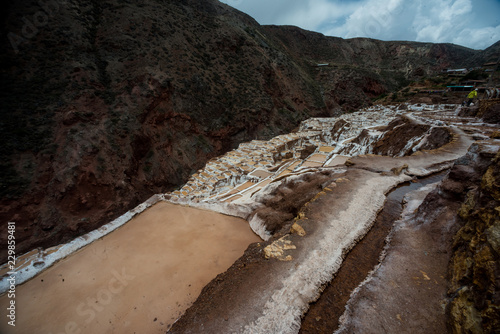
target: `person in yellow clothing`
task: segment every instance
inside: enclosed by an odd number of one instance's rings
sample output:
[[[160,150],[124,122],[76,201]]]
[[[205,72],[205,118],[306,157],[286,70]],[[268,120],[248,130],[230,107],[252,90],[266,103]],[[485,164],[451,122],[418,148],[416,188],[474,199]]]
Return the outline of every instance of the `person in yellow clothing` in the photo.
[[[468,94],[467,99],[468,99],[466,104],[468,105],[466,106],[470,106],[471,102],[472,103],[475,98],[477,98],[478,94],[477,93],[478,89],[477,88],[473,90]]]

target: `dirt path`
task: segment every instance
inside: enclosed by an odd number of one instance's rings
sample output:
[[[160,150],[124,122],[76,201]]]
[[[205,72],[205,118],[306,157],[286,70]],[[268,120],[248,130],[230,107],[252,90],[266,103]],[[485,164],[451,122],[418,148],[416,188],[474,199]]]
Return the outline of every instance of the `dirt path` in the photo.
[[[344,313],[346,304],[353,290],[361,284],[378,263],[386,242],[386,238],[394,223],[401,216],[403,198],[407,193],[430,183],[438,182],[444,177],[445,173],[440,173],[416,182],[411,182],[398,187],[389,193],[383,209],[377,216],[375,223],[367,234],[349,253],[344,260],[341,267],[332,280],[325,288],[318,300],[311,304],[308,312],[304,316],[299,334],[333,333],[338,328],[340,316]]]
[[[451,253],[451,245],[453,238],[459,227],[456,221],[456,213],[459,203],[438,209],[430,220],[420,219],[416,216],[411,216],[404,220],[398,222],[389,245],[386,250],[387,254],[383,261],[371,277],[360,286],[350,300],[340,328],[336,333],[447,333],[445,307],[448,301],[446,297],[448,284],[446,278],[448,265]]]
[[[463,203],[470,203],[470,189],[477,189],[479,184],[484,184],[484,175],[493,158],[498,154],[499,142],[494,140],[475,142],[463,157],[457,160],[447,176],[433,189],[429,185],[409,194],[404,201],[408,203],[401,219],[396,222],[390,236],[390,240],[384,251],[385,256],[372,274],[353,293],[342,316],[340,329],[336,333],[448,333],[446,310],[454,296],[448,280],[450,276],[449,267],[457,231],[464,225],[457,213],[461,210]],[[482,281],[481,274],[475,274],[474,280]],[[494,201],[490,203],[489,207],[495,207]],[[467,266],[473,266],[467,261]]]
[[[249,244],[260,240],[251,230],[245,220],[215,213],[161,202],[142,213],[120,229],[82,249],[16,289],[17,320],[15,329],[2,321],[0,325],[0,333],[164,333],[170,326],[195,300],[204,286],[218,274],[223,272],[241,256]],[[9,300],[5,294],[0,299],[0,308],[5,309]]]

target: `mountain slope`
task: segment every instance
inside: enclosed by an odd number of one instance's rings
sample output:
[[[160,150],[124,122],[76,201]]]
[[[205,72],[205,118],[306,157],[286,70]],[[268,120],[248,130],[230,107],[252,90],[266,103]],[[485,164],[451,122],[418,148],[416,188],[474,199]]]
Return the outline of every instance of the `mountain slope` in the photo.
[[[500,61],[500,41],[498,41],[492,45],[484,50],[480,52],[475,55],[472,62],[480,66],[486,63],[496,62]]]
[[[344,110],[355,110],[369,103],[372,98],[406,85],[409,81],[428,76],[432,76],[444,69],[466,67],[482,64],[476,60],[471,62],[471,57],[478,57],[482,52],[451,44],[440,44],[400,41],[388,42],[365,38],[344,39],[336,37],[329,37],[319,33],[304,30],[291,26],[264,26],[265,31],[279,41],[284,49],[305,66],[314,67],[318,64],[329,64],[319,67],[311,74],[322,86],[327,104],[333,105],[337,102]]]

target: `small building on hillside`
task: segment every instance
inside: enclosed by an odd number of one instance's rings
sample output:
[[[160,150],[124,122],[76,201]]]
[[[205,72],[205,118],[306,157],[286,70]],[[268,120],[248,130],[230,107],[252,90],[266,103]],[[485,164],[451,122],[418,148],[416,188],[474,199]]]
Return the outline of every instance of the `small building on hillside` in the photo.
[[[475,88],[471,85],[454,85],[452,86],[447,86],[447,88],[451,91],[469,91]]]
[[[468,80],[461,83],[463,85],[471,85],[475,87],[482,86],[486,84],[488,82],[485,80]]]

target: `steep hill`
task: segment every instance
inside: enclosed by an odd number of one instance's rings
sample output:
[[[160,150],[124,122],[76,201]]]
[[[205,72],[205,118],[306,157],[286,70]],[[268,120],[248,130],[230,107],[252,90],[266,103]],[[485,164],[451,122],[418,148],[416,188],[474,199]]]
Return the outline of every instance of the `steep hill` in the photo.
[[[467,67],[481,64],[482,52],[451,44],[439,44],[402,41],[387,42],[365,38],[344,39],[336,37],[329,37],[319,33],[303,30],[299,28],[290,26],[264,26],[269,34],[278,40],[282,47],[288,51],[297,62],[301,62],[306,66],[317,68],[311,74],[322,87],[327,104],[332,106],[338,103],[345,110],[355,110],[370,102],[370,99],[405,85],[410,81],[433,75],[440,72],[444,69],[451,68]],[[316,67],[319,63],[325,66]]]
[[[370,98],[389,91],[414,75],[428,74],[447,66],[457,66],[478,52],[456,46],[377,41],[365,39],[346,40],[332,38],[290,27],[263,27],[250,17],[215,0],[156,1],[91,0],[45,1],[9,1],[2,5],[1,101],[0,196],[0,220],[17,222],[18,253],[35,247],[55,244],[93,229],[128,210],[154,193],[165,192],[181,185],[210,158],[223,154],[241,142],[257,138],[269,138],[292,129],[302,120],[314,116],[332,116],[371,103]],[[319,70],[311,65],[320,61],[330,62],[336,66]]]
[[[428,75],[433,74],[437,71],[450,67],[467,65],[470,57],[481,52],[457,45],[445,43],[439,44],[404,41],[391,41],[387,42],[368,38],[362,38],[344,39],[336,37],[331,37],[318,33],[304,30],[291,26],[265,26],[266,31],[280,40],[293,55],[313,63],[330,63],[339,67],[350,65],[373,70],[377,72],[388,71],[400,72],[404,71],[408,78],[422,73]]]
[[[479,65],[482,65],[486,63],[497,62],[500,60],[500,41],[498,41],[492,45],[481,52],[477,53],[474,57],[472,62]]]

